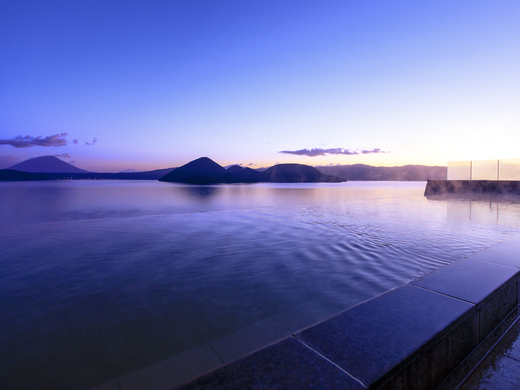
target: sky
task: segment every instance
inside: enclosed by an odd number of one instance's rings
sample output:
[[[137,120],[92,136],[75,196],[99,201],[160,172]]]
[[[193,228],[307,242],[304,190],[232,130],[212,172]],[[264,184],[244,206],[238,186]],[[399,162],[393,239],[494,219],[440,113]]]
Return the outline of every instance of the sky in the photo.
[[[204,155],[223,165],[238,164],[255,168],[282,163],[298,163],[311,165],[364,164],[383,166],[415,164],[446,166],[447,161],[520,158],[520,3],[516,0],[423,0],[419,1],[357,0],[286,0],[52,1],[0,1],[0,169],[36,156],[54,155],[85,170],[115,172],[128,169],[147,170],[179,166]]]

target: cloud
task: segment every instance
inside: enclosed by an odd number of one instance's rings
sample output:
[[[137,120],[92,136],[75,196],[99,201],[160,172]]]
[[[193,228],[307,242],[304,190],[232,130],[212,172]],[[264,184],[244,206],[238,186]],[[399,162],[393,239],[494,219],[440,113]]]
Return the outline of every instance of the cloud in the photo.
[[[59,154],[53,155],[56,157],[67,158],[71,158],[70,154],[68,153],[61,153],[63,154]]]
[[[67,145],[67,140],[63,137],[67,137],[67,133],[63,133],[44,137],[40,136],[36,137],[28,136],[18,136],[11,139],[0,139],[0,145],[10,145],[16,148],[26,148],[36,146],[42,146],[46,147],[51,146],[55,146],[55,147]]]
[[[278,153],[284,154],[299,155],[312,157],[330,155],[352,155],[367,154],[390,153],[382,150],[378,148],[371,150],[352,150],[341,148],[331,148],[327,149],[317,148],[311,149],[303,149],[292,151],[281,151]]]
[[[381,149],[377,148],[370,150],[363,150],[362,149],[361,154],[371,154],[386,153],[390,153],[388,152],[382,151]]]
[[[78,142],[78,139],[74,139],[72,142],[75,144],[78,144],[79,140]]]
[[[16,164],[21,161],[20,159],[14,156],[8,155],[10,156],[0,156],[0,169],[6,168]]]
[[[91,146],[95,144],[97,142],[97,138],[94,138],[92,142],[89,143],[89,142],[84,143],[88,146]]]

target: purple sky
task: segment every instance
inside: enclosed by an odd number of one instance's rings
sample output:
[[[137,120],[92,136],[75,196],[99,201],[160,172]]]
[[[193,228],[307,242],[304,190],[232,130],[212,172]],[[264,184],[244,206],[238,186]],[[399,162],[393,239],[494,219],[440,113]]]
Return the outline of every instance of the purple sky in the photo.
[[[224,165],[239,163],[264,166],[286,161],[315,165],[364,163],[374,165],[397,165],[412,164],[443,165],[452,160],[520,157],[517,147],[520,142],[520,1],[464,0],[386,1],[346,0],[336,1],[274,0],[250,1],[179,0],[171,1],[14,1],[0,2],[0,168],[39,155],[69,155],[62,159],[84,169],[97,171],[142,170],[178,166],[204,155]]]

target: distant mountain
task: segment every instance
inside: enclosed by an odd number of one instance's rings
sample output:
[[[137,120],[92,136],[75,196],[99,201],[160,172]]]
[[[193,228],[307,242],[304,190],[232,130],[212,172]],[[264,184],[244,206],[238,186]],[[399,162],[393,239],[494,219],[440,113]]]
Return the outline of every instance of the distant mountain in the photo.
[[[226,174],[222,178],[228,183],[238,183],[236,182],[245,183],[254,183],[260,181],[261,174],[257,171],[250,168],[246,168],[238,166],[239,165],[235,165],[230,167],[226,170]]]
[[[226,170],[214,161],[206,157],[202,157],[176,169],[159,179],[159,181],[184,183],[193,184],[237,183],[274,182],[286,183],[305,182],[339,182],[344,181],[339,178],[323,174],[313,167],[297,164],[282,164],[276,165],[268,169],[263,172],[259,172],[249,168],[243,168],[236,165],[231,167]]]
[[[19,171],[34,173],[88,173],[88,171],[83,170],[76,167],[61,160],[54,156],[42,156],[29,159],[8,168]]]
[[[393,167],[378,167],[361,164],[353,165],[330,166],[316,167],[322,173],[336,176],[346,180],[383,181],[415,181],[438,180],[447,180],[447,167],[437,166],[409,165]]]
[[[299,164],[278,164],[260,173],[261,181],[281,183],[294,183],[317,182],[341,182],[346,180],[330,175],[326,175],[315,168],[310,166]]]
[[[13,173],[3,172],[0,181],[10,180],[14,177],[18,180],[154,180],[195,184],[234,183],[277,182],[283,183],[314,182],[337,182],[349,180],[423,181],[430,180],[447,180],[447,168],[440,166],[409,165],[397,167],[376,167],[362,164],[335,166],[315,167],[298,164],[279,164],[270,168],[254,170],[236,165],[229,167],[227,170],[207,157],[203,157],[177,168],[169,168],[140,172],[98,173],[86,171],[75,167],[53,156],[44,156],[26,160],[7,169],[24,172],[45,174],[43,176],[13,175]]]
[[[44,173],[41,180],[85,180],[89,179],[102,180],[157,180],[175,169],[176,168],[168,168],[149,171],[137,172],[101,173],[90,172],[75,167],[53,156],[44,156],[30,159],[9,168],[9,169],[21,172],[38,173]],[[18,175],[19,180],[37,180],[30,176]],[[0,181],[4,181],[8,180],[0,177]]]
[[[159,181],[174,182],[193,184],[205,184],[222,183],[221,177],[228,172],[221,166],[212,160],[206,157],[201,157],[182,166],[172,171],[159,179]]]

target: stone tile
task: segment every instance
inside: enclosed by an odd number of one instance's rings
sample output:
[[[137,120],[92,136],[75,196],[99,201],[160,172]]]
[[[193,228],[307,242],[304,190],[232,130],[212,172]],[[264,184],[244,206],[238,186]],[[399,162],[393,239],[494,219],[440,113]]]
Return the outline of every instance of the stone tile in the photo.
[[[120,388],[117,379],[114,379],[114,380],[107,382],[92,388],[89,390],[120,390]]]
[[[226,363],[230,362],[290,335],[291,331],[273,318],[268,319],[254,323],[238,331],[214,340],[209,343],[222,360]]]
[[[494,245],[472,255],[467,258],[471,259],[489,262],[520,268],[520,241],[515,235],[515,237]]]
[[[478,309],[480,304],[488,297],[516,275],[520,271],[515,268],[507,266],[469,259],[463,259],[410,283],[412,284],[476,304]]]
[[[155,364],[122,376],[118,378],[121,390],[166,390],[192,379],[198,376],[222,365],[223,363],[208,344],[192,349]]]
[[[458,388],[461,390],[482,390],[486,389],[509,390],[517,390],[520,385],[520,362],[503,355],[491,352],[464,383]]]
[[[324,299],[316,299],[297,306],[289,310],[274,317],[279,322],[286,327],[292,332],[295,332],[304,328],[315,324],[323,320],[344,310],[345,309],[337,304]]]
[[[366,388],[346,373],[320,356],[293,337],[288,337],[282,341],[220,368],[178,388],[178,390],[201,389],[225,390],[241,389],[304,389],[308,388],[354,390]]]
[[[312,348],[368,386],[382,384],[412,361],[422,352],[428,349],[476,312],[475,305],[410,285],[405,285],[350,309],[326,321],[295,334]]]
[[[520,320],[513,325],[507,333],[494,348],[494,351],[500,354],[505,355],[520,361]]]

